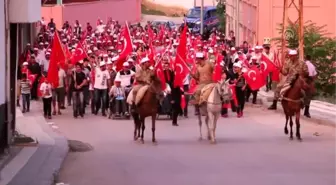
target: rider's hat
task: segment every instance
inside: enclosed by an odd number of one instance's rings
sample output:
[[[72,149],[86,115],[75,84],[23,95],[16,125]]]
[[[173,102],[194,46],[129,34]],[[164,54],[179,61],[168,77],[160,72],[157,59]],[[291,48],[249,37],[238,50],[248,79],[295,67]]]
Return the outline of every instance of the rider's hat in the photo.
[[[142,64],[150,61],[148,57],[144,57],[140,62],[140,64]]]
[[[297,55],[298,54],[296,50],[289,50],[289,53],[287,54],[292,55]]]

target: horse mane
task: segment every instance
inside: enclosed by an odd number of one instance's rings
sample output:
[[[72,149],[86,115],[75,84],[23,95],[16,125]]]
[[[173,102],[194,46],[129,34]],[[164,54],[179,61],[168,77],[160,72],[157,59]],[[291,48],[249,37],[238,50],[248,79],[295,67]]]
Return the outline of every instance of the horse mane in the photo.
[[[154,76],[151,76],[151,83],[152,81],[151,86],[156,89],[161,89],[161,81],[156,75],[152,75]]]

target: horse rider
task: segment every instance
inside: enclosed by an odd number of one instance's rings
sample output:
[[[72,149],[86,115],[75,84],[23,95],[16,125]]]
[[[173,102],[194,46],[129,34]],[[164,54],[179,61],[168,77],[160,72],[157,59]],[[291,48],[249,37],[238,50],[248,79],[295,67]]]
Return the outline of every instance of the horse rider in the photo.
[[[282,69],[280,71],[282,75],[286,76],[286,78],[281,79],[281,80],[277,86],[274,93],[274,97],[273,104],[267,109],[272,110],[276,110],[277,108],[277,103],[278,99],[284,95],[286,91],[287,91],[291,88],[292,84],[296,78],[296,75],[301,74],[305,76],[308,74],[308,70],[307,66],[303,61],[299,61],[297,54],[298,56],[298,54],[296,50],[290,50],[288,54],[289,58]]]
[[[197,64],[198,64],[196,73],[191,75],[198,83],[197,89],[196,90],[194,94],[195,102],[195,106],[199,105],[200,101],[200,97],[202,89],[207,85],[213,83],[212,76],[213,76],[214,68],[213,64],[210,62],[205,60],[205,57],[203,52],[199,52],[197,53],[196,54],[196,60]]]
[[[151,69],[150,68],[149,58],[145,57],[140,61],[140,69],[136,71],[135,76],[135,80],[137,84],[133,87],[133,105],[135,105],[135,100],[137,93],[141,87],[146,86],[144,85],[149,85],[151,82],[151,77],[156,75],[155,74],[154,71]]]

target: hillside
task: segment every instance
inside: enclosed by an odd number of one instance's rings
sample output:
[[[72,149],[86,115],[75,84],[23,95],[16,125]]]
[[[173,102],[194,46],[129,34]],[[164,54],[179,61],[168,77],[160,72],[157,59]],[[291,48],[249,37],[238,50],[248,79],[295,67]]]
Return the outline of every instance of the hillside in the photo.
[[[180,17],[187,12],[187,9],[186,9],[182,7],[173,6],[169,6],[153,3],[155,2],[151,2],[148,0],[143,0],[141,4],[141,8],[142,14],[153,15],[158,15],[174,17]]]

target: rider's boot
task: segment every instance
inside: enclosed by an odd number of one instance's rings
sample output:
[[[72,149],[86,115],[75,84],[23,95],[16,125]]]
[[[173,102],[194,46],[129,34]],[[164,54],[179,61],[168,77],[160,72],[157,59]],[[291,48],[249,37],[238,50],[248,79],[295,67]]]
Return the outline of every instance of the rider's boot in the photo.
[[[309,112],[309,106],[305,106],[304,115],[305,116],[309,118],[311,118],[311,116]]]
[[[272,105],[267,109],[269,110],[276,110],[277,108],[277,100],[273,100],[273,101]]]

